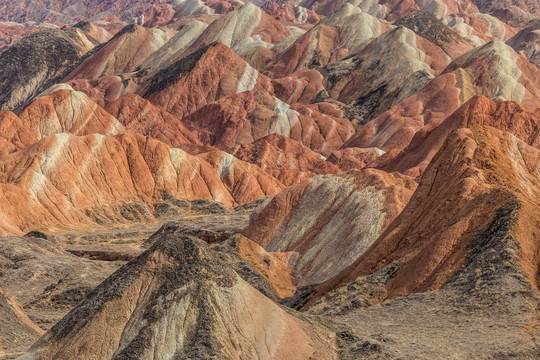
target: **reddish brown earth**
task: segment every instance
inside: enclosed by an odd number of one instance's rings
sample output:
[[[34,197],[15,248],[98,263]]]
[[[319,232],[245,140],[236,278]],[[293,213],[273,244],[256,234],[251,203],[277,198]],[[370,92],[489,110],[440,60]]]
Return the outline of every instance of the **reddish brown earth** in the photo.
[[[320,22],[322,18],[319,14],[311,10],[290,4],[280,4],[272,2],[267,2],[269,3],[265,4],[264,11],[271,16],[277,20],[285,23],[300,24],[310,24],[314,25]]]
[[[300,143],[282,135],[272,134],[258,140],[250,144],[239,145],[227,150],[229,152],[237,158],[256,165],[279,180],[284,184],[288,186],[315,175],[335,174],[339,172],[338,168],[323,160],[320,154],[314,152]]]
[[[0,236],[0,305],[0,357],[28,359],[108,358],[123,359],[417,359],[538,358],[540,292],[539,287],[539,165],[540,79],[537,5],[533,1],[409,0],[344,1],[306,0],[300,2],[219,0],[108,1],[86,0],[0,1],[0,21],[0,39]]]
[[[128,25],[96,53],[91,56],[64,79],[66,81],[81,79],[93,80],[102,76],[115,75],[130,72],[140,65],[146,58],[169,40],[169,35],[158,29],[150,29],[134,25]]]
[[[478,236],[494,218],[500,209],[513,204],[515,211],[509,231],[521,249],[519,265],[533,289],[537,289],[537,275],[539,264],[537,255],[540,244],[534,239],[539,224],[534,215],[538,210],[538,189],[536,179],[540,152],[509,133],[489,127],[475,127],[471,129],[461,129],[452,133],[427,169],[414,195],[401,214],[367,250],[349,267],[340,274],[320,287],[319,294],[346,284],[358,277],[368,275],[391,264],[400,264],[392,279],[385,284],[378,300],[382,301],[415,292],[433,291],[441,288],[462,267],[474,236]]]
[[[300,286],[321,283],[335,276],[358,258],[372,243],[385,228],[401,211],[407,203],[417,184],[411,179],[398,174],[392,175],[372,169],[361,172],[352,172],[336,175],[317,176],[290,187],[274,197],[266,207],[252,217],[250,224],[243,232],[245,236],[253,240],[269,251],[293,252],[294,259],[291,263],[295,285]]]
[[[198,145],[203,145],[185,126],[180,120],[167,112],[158,108],[148,101],[135,94],[127,94],[107,106],[106,110],[116,118],[125,127],[127,131],[140,134],[158,139],[171,146],[176,147],[189,144]]]
[[[540,145],[539,133],[540,129],[540,109],[530,109],[516,102],[502,101],[493,101],[481,96],[475,96],[448,117],[436,129],[426,127],[417,133],[402,153],[384,167],[415,176],[421,175],[451,132],[460,128],[470,128],[476,126],[490,126],[510,132],[518,138],[537,149]]]
[[[24,27],[17,24],[5,23],[0,24],[0,52],[4,51],[20,40],[27,35],[40,30],[40,28],[36,27],[28,26],[30,27]]]

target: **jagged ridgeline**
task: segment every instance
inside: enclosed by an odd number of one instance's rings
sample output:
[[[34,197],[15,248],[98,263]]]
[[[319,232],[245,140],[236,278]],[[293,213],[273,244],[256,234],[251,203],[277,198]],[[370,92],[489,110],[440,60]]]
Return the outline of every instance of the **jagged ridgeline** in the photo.
[[[540,281],[540,41],[539,1],[417,0],[334,1],[144,0],[0,0],[0,359],[44,360],[73,359],[355,360],[360,359],[540,359],[539,333]]]

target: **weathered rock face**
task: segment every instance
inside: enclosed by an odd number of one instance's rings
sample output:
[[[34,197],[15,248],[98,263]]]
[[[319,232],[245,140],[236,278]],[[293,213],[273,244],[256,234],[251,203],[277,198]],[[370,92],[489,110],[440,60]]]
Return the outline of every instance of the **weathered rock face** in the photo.
[[[88,20],[92,18],[98,19],[112,16],[128,21],[141,14],[153,3],[159,3],[158,1],[124,0],[118,1],[106,0],[108,1],[95,0],[85,1],[79,0],[57,1],[34,1],[26,0],[15,2],[4,0],[0,4],[0,19],[10,21],[24,22],[28,21],[45,22],[43,21],[58,22],[68,24],[72,24],[82,20]]]
[[[153,75],[162,69],[166,68],[182,58],[185,52],[209,25],[201,21],[195,20],[185,26],[160,48],[152,53],[140,66],[141,70],[140,73],[148,73],[149,75]]]
[[[256,90],[225,97],[203,106],[181,120],[198,138],[201,142],[224,149],[238,145],[250,143],[271,134],[279,134],[297,140],[313,150],[323,152],[339,148],[353,134],[353,128],[349,121],[343,118],[341,112],[329,104],[315,104],[306,106],[299,104],[290,106],[263,90]]]
[[[387,31],[391,29],[389,26],[375,17],[361,10],[360,8],[349,3],[344,4],[329,16],[324,19],[323,23],[329,26],[340,27],[339,33],[340,45],[347,50],[349,54],[357,54],[369,41]]]
[[[66,83],[76,90],[84,93],[100,106],[104,107],[117,100],[122,96],[128,94],[133,93],[138,89],[138,85],[130,76],[122,75],[112,75],[110,76],[104,76],[94,80],[82,79],[78,79],[69,81]]]
[[[186,52],[188,54],[215,42],[220,42],[240,54],[244,54],[253,47],[261,45],[267,47],[277,43],[285,38],[291,32],[283,25],[277,21],[253,4],[248,2],[238,9],[220,17],[206,28],[199,38],[192,44]]]
[[[37,31],[42,30],[36,26],[35,27],[31,26],[25,27],[19,24],[15,23],[8,22],[6,23],[0,23],[0,53],[6,50],[26,36]]]
[[[23,353],[44,331],[31,321],[25,313],[20,304],[0,288],[0,320],[2,324],[0,331],[0,356],[4,358],[17,356]]]
[[[270,174],[287,186],[292,185],[315,175],[335,174],[339,172],[338,168],[327,162],[319,154],[312,151],[308,148],[297,142],[285,136],[276,134],[272,134],[258,140],[250,144],[239,145],[227,150],[235,157],[258,166],[267,173]]]
[[[7,110],[0,112],[0,129],[1,133],[0,144],[0,151],[2,155],[8,154],[25,148],[27,146],[37,142],[37,137],[35,132],[30,129],[28,125],[24,123],[20,118],[11,111]]]
[[[202,159],[192,156],[177,148],[171,148],[156,140],[138,135],[127,134],[115,137],[96,134],[83,137],[74,136],[68,133],[61,133],[49,137],[23,150],[1,159],[3,172],[0,185],[3,189],[0,204],[2,215],[11,220],[2,223],[2,234],[18,234],[38,225],[44,228],[54,228],[58,226],[87,226],[99,224],[132,223],[153,221],[151,205],[162,191],[183,199],[214,199],[228,206],[237,204],[223,184],[214,168]]]
[[[86,79],[91,80],[96,79],[102,76],[106,76],[126,73],[130,72],[143,63],[146,58],[165,44],[169,39],[169,35],[163,31],[158,29],[150,29],[131,24],[127,26],[105,45],[99,49],[96,53],[89,57],[63,80],[68,81],[78,79]]]
[[[17,356],[37,337],[33,322],[48,332],[22,359],[142,359],[167,358],[266,359],[537,358],[539,291],[538,198],[540,78],[536,5],[527,0],[498,0],[476,5],[470,0],[304,0],[298,3],[260,0],[119,0],[0,0],[0,19],[14,19],[22,23],[0,23],[0,236],[0,266],[0,297],[0,354]],[[129,259],[130,263],[91,292],[92,288]]]
[[[229,48],[221,44],[212,44],[174,63],[167,68],[159,72],[148,80],[141,91],[142,95],[155,105],[167,111],[178,118],[182,118],[204,105],[225,96],[257,89],[262,90],[271,89],[270,79],[259,73],[240,58]]]
[[[274,61],[267,66],[267,71],[271,77],[279,77],[286,76],[303,69],[327,65],[341,59],[349,53],[341,49],[338,33],[338,28],[328,26],[321,23],[308,31],[291,45],[282,53],[278,55]]]
[[[466,259],[475,262],[477,254],[470,252],[479,247],[487,247],[484,251],[489,251],[485,241],[494,238],[507,240],[499,245],[520,248],[520,255],[515,254],[511,267],[517,266],[528,286],[537,289],[538,260],[536,256],[539,244],[535,239],[538,223],[533,215],[539,210],[536,201],[539,191],[537,184],[538,174],[537,170],[540,152],[509,133],[487,127],[456,130],[447,140],[426,171],[415,193],[403,211],[368,250],[350,267],[321,287],[322,292],[347,283],[361,276],[373,274],[379,270],[393,267],[392,276],[382,283],[375,301],[394,298],[415,292],[433,291],[444,286],[463,268],[470,265]],[[473,286],[468,278],[461,278],[459,282]]]
[[[487,44],[472,50],[455,60],[445,69],[445,73],[451,72],[464,74],[463,87],[465,91],[483,95],[496,100],[508,100],[520,102],[526,106],[535,107],[540,107],[540,70],[528,62],[524,57],[520,56],[509,46],[498,40],[494,40]]]
[[[507,44],[527,58],[531,63],[540,68],[540,19],[536,19],[521,30],[515,35],[507,41]]]
[[[271,16],[277,20],[282,22],[298,24],[312,24],[314,25],[320,22],[321,16],[316,13],[301,6],[290,4],[280,4],[272,2],[267,2],[264,6],[264,11]]]
[[[148,101],[135,94],[127,94],[107,106],[106,110],[116,118],[125,127],[126,131],[155,138],[173,147],[178,147],[184,145],[203,145],[196,136],[191,133],[179,119],[173,116],[166,111],[158,108]]]
[[[330,359],[336,356],[331,334],[308,322],[297,319],[250,286],[220,260],[201,240],[191,237],[164,234],[150,249],[111,276],[90,294],[86,301],[76,308],[40,339],[21,359],[58,359],[73,356],[88,358],[144,359],[156,356],[165,359],[176,357],[246,359],[260,356],[277,360],[284,357]],[[84,317],[84,324],[79,321]]]
[[[358,55],[333,64],[326,68],[327,74],[323,83],[327,90],[330,97],[343,103],[350,104],[355,108],[352,115],[357,123],[363,123],[372,119],[395,104],[418,91],[437,74],[441,73],[449,62],[449,58],[442,49],[425,39],[418,36],[412,31],[404,27],[398,27],[377,37],[364,47]],[[394,57],[399,57],[407,60],[396,62]]]
[[[270,174],[266,173],[263,169],[252,164],[239,160],[232,155],[222,151],[216,150],[198,155],[198,157],[204,160],[214,167],[221,181],[236,201],[241,204],[250,202],[265,196],[272,196],[278,193],[286,187]]]
[[[271,134],[279,134],[290,137],[317,151],[331,150],[340,147],[352,134],[353,130],[350,122],[342,117],[342,113],[329,104],[304,106],[298,105],[291,106],[275,97],[270,79],[260,73],[245,62],[230,49],[221,44],[215,44],[194,53],[161,71],[143,85],[141,92],[146,99],[172,115],[181,119],[186,128],[192,132],[200,142],[224,149],[240,144],[249,143]]]
[[[537,149],[540,145],[538,134],[540,127],[540,109],[529,109],[515,102],[490,100],[482,96],[475,96],[448,117],[436,128],[426,126],[415,135],[405,150],[398,156],[383,166],[386,170],[391,169],[415,176],[422,174],[451,132],[460,128],[470,128],[476,126],[491,126],[511,133],[518,138]]]
[[[225,259],[229,258],[234,270],[245,280],[265,295],[275,301],[281,298],[292,296],[297,288],[293,285],[291,270],[288,265],[294,253],[280,252],[268,252],[259,245],[253,241],[240,234],[238,234],[217,245],[213,246],[213,250],[219,251],[221,259],[225,253]]]
[[[69,132],[75,135],[88,135],[97,133],[104,135],[115,135],[125,131],[119,121],[85,95],[84,93],[75,91],[68,86],[64,85],[59,85],[51,88],[27,106],[19,113],[22,123],[35,133],[38,140],[58,133]]]
[[[420,91],[399,103],[358,130],[343,147],[358,147],[362,148],[377,147],[385,151],[392,150],[401,150],[408,146],[418,132],[421,139],[425,139],[425,134],[431,132],[463,104],[476,95],[482,95],[497,100],[511,100],[525,104],[533,109],[538,107],[538,86],[530,79],[540,79],[540,71],[518,55],[507,45],[499,41],[494,41],[479,48],[474,49],[452,62],[442,74],[431,81]],[[423,165],[421,170],[425,169],[435,150]],[[419,172],[410,172],[411,175],[417,176]],[[417,138],[416,144],[422,141]],[[484,64],[491,64],[487,68]],[[440,139],[438,147],[442,144]]]
[[[45,30],[29,35],[0,55],[0,67],[2,71],[0,75],[0,109],[6,109],[13,110],[21,107],[29,100],[60,80],[78,63],[83,55],[97,42],[76,28],[72,31],[62,30]],[[83,48],[77,44],[79,40],[86,44],[88,48]]]
[[[400,19],[394,24],[404,26],[443,49],[444,52],[453,59],[472,49],[472,46],[463,39],[460,35],[453,31],[447,26],[430,13],[426,11],[419,11]]]
[[[266,207],[254,216],[243,234],[270,251],[293,252],[298,257],[292,266],[295,284],[299,286],[321,283],[335,276],[358,258],[384,230],[387,225],[396,217],[407,203],[416,185],[412,179],[398,175],[391,175],[375,170],[367,170],[362,172],[350,172],[338,175],[317,176],[287,189],[274,197]]]
[[[297,103],[308,104],[313,103],[324,88],[322,83],[323,77],[318,71],[306,69],[293,73],[289,76],[272,80],[274,90],[276,97],[286,103],[291,104]]]
[[[458,74],[447,74],[439,76],[427,84],[424,88],[413,95],[405,99],[367,124],[359,128],[356,132],[346,143],[343,148],[353,147],[364,148],[379,148],[385,151],[396,149],[401,151],[410,143],[416,132],[424,128],[430,130],[437,126],[446,118],[459,108],[461,99],[465,96],[457,87],[462,81]]]

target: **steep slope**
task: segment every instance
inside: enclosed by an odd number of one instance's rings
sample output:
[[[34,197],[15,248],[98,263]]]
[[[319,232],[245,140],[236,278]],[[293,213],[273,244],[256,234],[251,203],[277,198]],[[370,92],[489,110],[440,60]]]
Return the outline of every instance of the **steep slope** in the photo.
[[[2,324],[0,331],[0,357],[11,357],[19,355],[26,351],[28,347],[42,335],[43,331],[30,320],[20,305],[11,297],[0,288],[0,320]]]
[[[199,145],[203,145],[192,132],[186,128],[184,124],[177,118],[173,116],[166,111],[158,108],[148,101],[135,94],[127,94],[107,106],[106,110],[116,118],[126,129],[126,131],[156,138],[172,147],[176,147],[188,144]]]
[[[361,172],[352,172],[336,175],[317,176],[288,188],[273,198],[268,205],[253,216],[249,226],[243,231],[243,235],[253,240],[269,251],[294,252],[297,257],[292,266],[295,284],[299,286],[321,283],[335,276],[358,258],[384,230],[387,225],[399,214],[408,201],[416,185],[412,179],[398,175],[391,175],[375,170],[368,170]]]
[[[160,70],[165,68],[181,58],[184,53],[189,47],[202,33],[206,29],[208,25],[202,21],[195,20],[184,27],[160,48],[154,52],[140,65],[141,73],[148,73],[149,75],[153,75]]]
[[[283,102],[270,94],[265,90],[255,90],[224,97],[203,106],[186,117],[182,120],[186,127],[194,133],[201,142],[223,149],[242,144],[251,143],[270,134],[279,134],[293,139],[300,142],[314,151],[325,152],[339,148],[354,133],[350,121],[342,117],[342,112],[327,103],[306,105],[296,104],[292,106]]]
[[[272,196],[278,193],[286,187],[281,182],[260,168],[252,164],[240,160],[228,153],[217,150],[198,155],[198,157],[204,160],[214,167],[221,181],[238,204],[242,204],[250,202],[265,196]]]
[[[494,101],[480,95],[472,98],[447,118],[435,129],[427,127],[416,133],[411,142],[400,155],[384,164],[383,168],[414,175],[421,175],[452,131],[461,128],[468,128],[476,126],[491,126],[511,133],[518,138],[537,149],[540,145],[540,109],[530,109],[516,102],[502,101]]]
[[[269,75],[274,78],[286,76],[303,69],[308,68],[314,68],[332,63],[348,55],[348,51],[341,48],[338,28],[325,25],[321,23],[308,31],[296,40],[282,52],[278,54],[275,60],[267,65],[266,69]]]
[[[482,95],[495,100],[509,100],[521,103],[533,109],[538,107],[540,99],[540,71],[523,57],[514,52],[509,46],[500,41],[496,40],[467,52],[449,65],[442,74],[431,81],[420,91],[399,103],[358,130],[343,147],[376,147],[386,150],[401,150],[408,146],[417,132],[429,132],[438,126],[450,115],[475,95]]]
[[[87,79],[91,80],[104,76],[120,74],[133,71],[137,66],[141,65],[146,58],[165,44],[169,39],[169,35],[165,32],[159,29],[149,29],[132,24],[127,26],[118,33],[109,42],[99,49],[96,53],[89,57],[63,80],[68,81],[78,79]]]
[[[471,85],[465,84],[463,89],[498,100],[508,100],[520,102],[525,106],[540,107],[540,73],[539,69],[530,64],[524,57],[518,55],[506,44],[498,40],[494,40],[484,46],[471,50],[454,61],[445,69],[445,73],[465,70],[466,76],[464,80]]]
[[[233,271],[222,263],[201,240],[191,237],[165,233],[150,249],[111,276],[92,292],[84,303],[77,307],[39,340],[21,359],[62,359],[74,356],[90,359],[106,358],[123,359],[144,359],[158,357],[164,359],[170,359],[175,357],[249,359],[256,357],[278,359],[285,357],[329,359],[334,357],[334,347],[330,333],[304,321],[297,319],[250,286]]]
[[[468,266],[480,266],[484,276],[499,276],[486,268],[480,257],[485,256],[502,259],[499,251],[520,251],[513,254],[507,269],[520,273],[525,286],[538,291],[538,252],[540,245],[535,235],[538,231],[538,221],[534,218],[538,210],[538,164],[540,152],[509,133],[489,127],[456,130],[446,141],[427,169],[415,193],[403,211],[368,250],[353,264],[333,279],[322,285],[319,291],[325,292],[353,281],[360,276],[373,274],[379,270],[390,271],[392,275],[380,283],[373,301],[377,302],[413,293],[437,290],[446,285]],[[503,292],[515,292],[521,283],[510,282],[503,286]],[[474,282],[465,276],[459,279],[463,286],[474,286]],[[503,265],[501,259],[493,266]]]
[[[49,89],[38,98],[25,107],[19,114],[22,122],[35,133],[38,140],[58,133],[69,132],[75,135],[88,135],[96,133],[107,135],[115,135],[124,131],[123,127],[115,118],[102,108],[95,103],[82,92],[75,91],[69,86],[62,84]]]
[[[459,35],[443,23],[430,13],[426,11],[420,11],[401,18],[394,24],[404,26],[438,46],[449,56],[453,59],[472,49],[472,46],[468,43]]]
[[[282,135],[272,134],[258,140],[249,144],[239,145],[227,150],[238,159],[254,164],[263,169],[266,173],[270,174],[287,186],[292,185],[312,176],[317,175],[335,174],[339,172],[338,168],[327,162],[319,154],[312,151],[298,142]]]
[[[203,143],[223,149],[246,143],[252,142],[270,134],[276,133],[290,137],[317,151],[331,150],[340,147],[352,134],[353,130],[350,122],[342,117],[342,113],[329,104],[304,106],[300,105],[292,107],[275,97],[270,79],[253,68],[240,58],[230,49],[222,44],[212,44],[176,62],[168,68],[159,72],[145,83],[139,92],[143,97],[159,108],[182,120],[185,126],[189,130]]]
[[[220,17],[210,24],[191,46],[187,49],[186,54],[189,54],[199,49],[215,42],[220,42],[233,50],[239,54],[244,54],[253,47],[261,45],[267,47],[277,43],[285,38],[291,32],[283,25],[274,19],[254,4],[248,2],[238,9]]]
[[[140,94],[154,104],[180,119],[204,105],[225,96],[256,89],[264,90],[271,89],[270,80],[248,65],[229,48],[222,44],[213,44],[177,61],[167,68],[159,72],[148,80],[140,91]]]
[[[78,30],[70,32],[66,30],[53,29],[40,31],[27,36],[6,51],[0,54],[0,66],[3,70],[0,75],[0,109],[14,110],[24,105],[29,100],[60,80],[71,70],[75,67],[89,48],[97,43]],[[77,38],[86,44],[88,48],[81,48],[78,44]],[[69,36],[75,36],[75,41]]]
[[[163,191],[182,199],[214,199],[232,207],[235,202],[212,166],[201,159],[192,156],[177,148],[170,148],[157,140],[137,135],[128,134],[115,137],[97,134],[79,137],[64,132],[46,138],[35,144],[0,160],[3,171],[0,180],[3,195],[0,199],[0,211],[8,221],[2,223],[2,234],[19,234],[36,226],[53,229],[59,226],[75,226],[84,227],[109,224],[144,223],[154,221],[151,206]]]
[[[418,36],[412,31],[404,27],[400,26],[377,37],[364,47],[358,55],[333,64],[327,67],[324,84],[331,98],[350,105],[354,108],[354,114],[355,122],[362,123],[369,121],[395,104],[418,91],[436,75],[440,74],[450,61],[449,57],[437,46],[425,39]],[[401,57],[402,61],[396,62],[395,57]]]
[[[536,19],[528,24],[515,35],[506,42],[510,46],[515,50],[527,58],[531,63],[540,68],[540,19]]]

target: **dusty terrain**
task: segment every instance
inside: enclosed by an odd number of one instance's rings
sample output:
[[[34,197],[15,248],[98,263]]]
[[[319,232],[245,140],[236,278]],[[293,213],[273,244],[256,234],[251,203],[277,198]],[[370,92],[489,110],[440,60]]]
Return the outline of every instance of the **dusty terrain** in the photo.
[[[457,359],[538,359],[540,288],[540,25],[538,0],[305,0],[301,1],[177,0],[21,0],[0,0],[0,358],[5,359]]]

